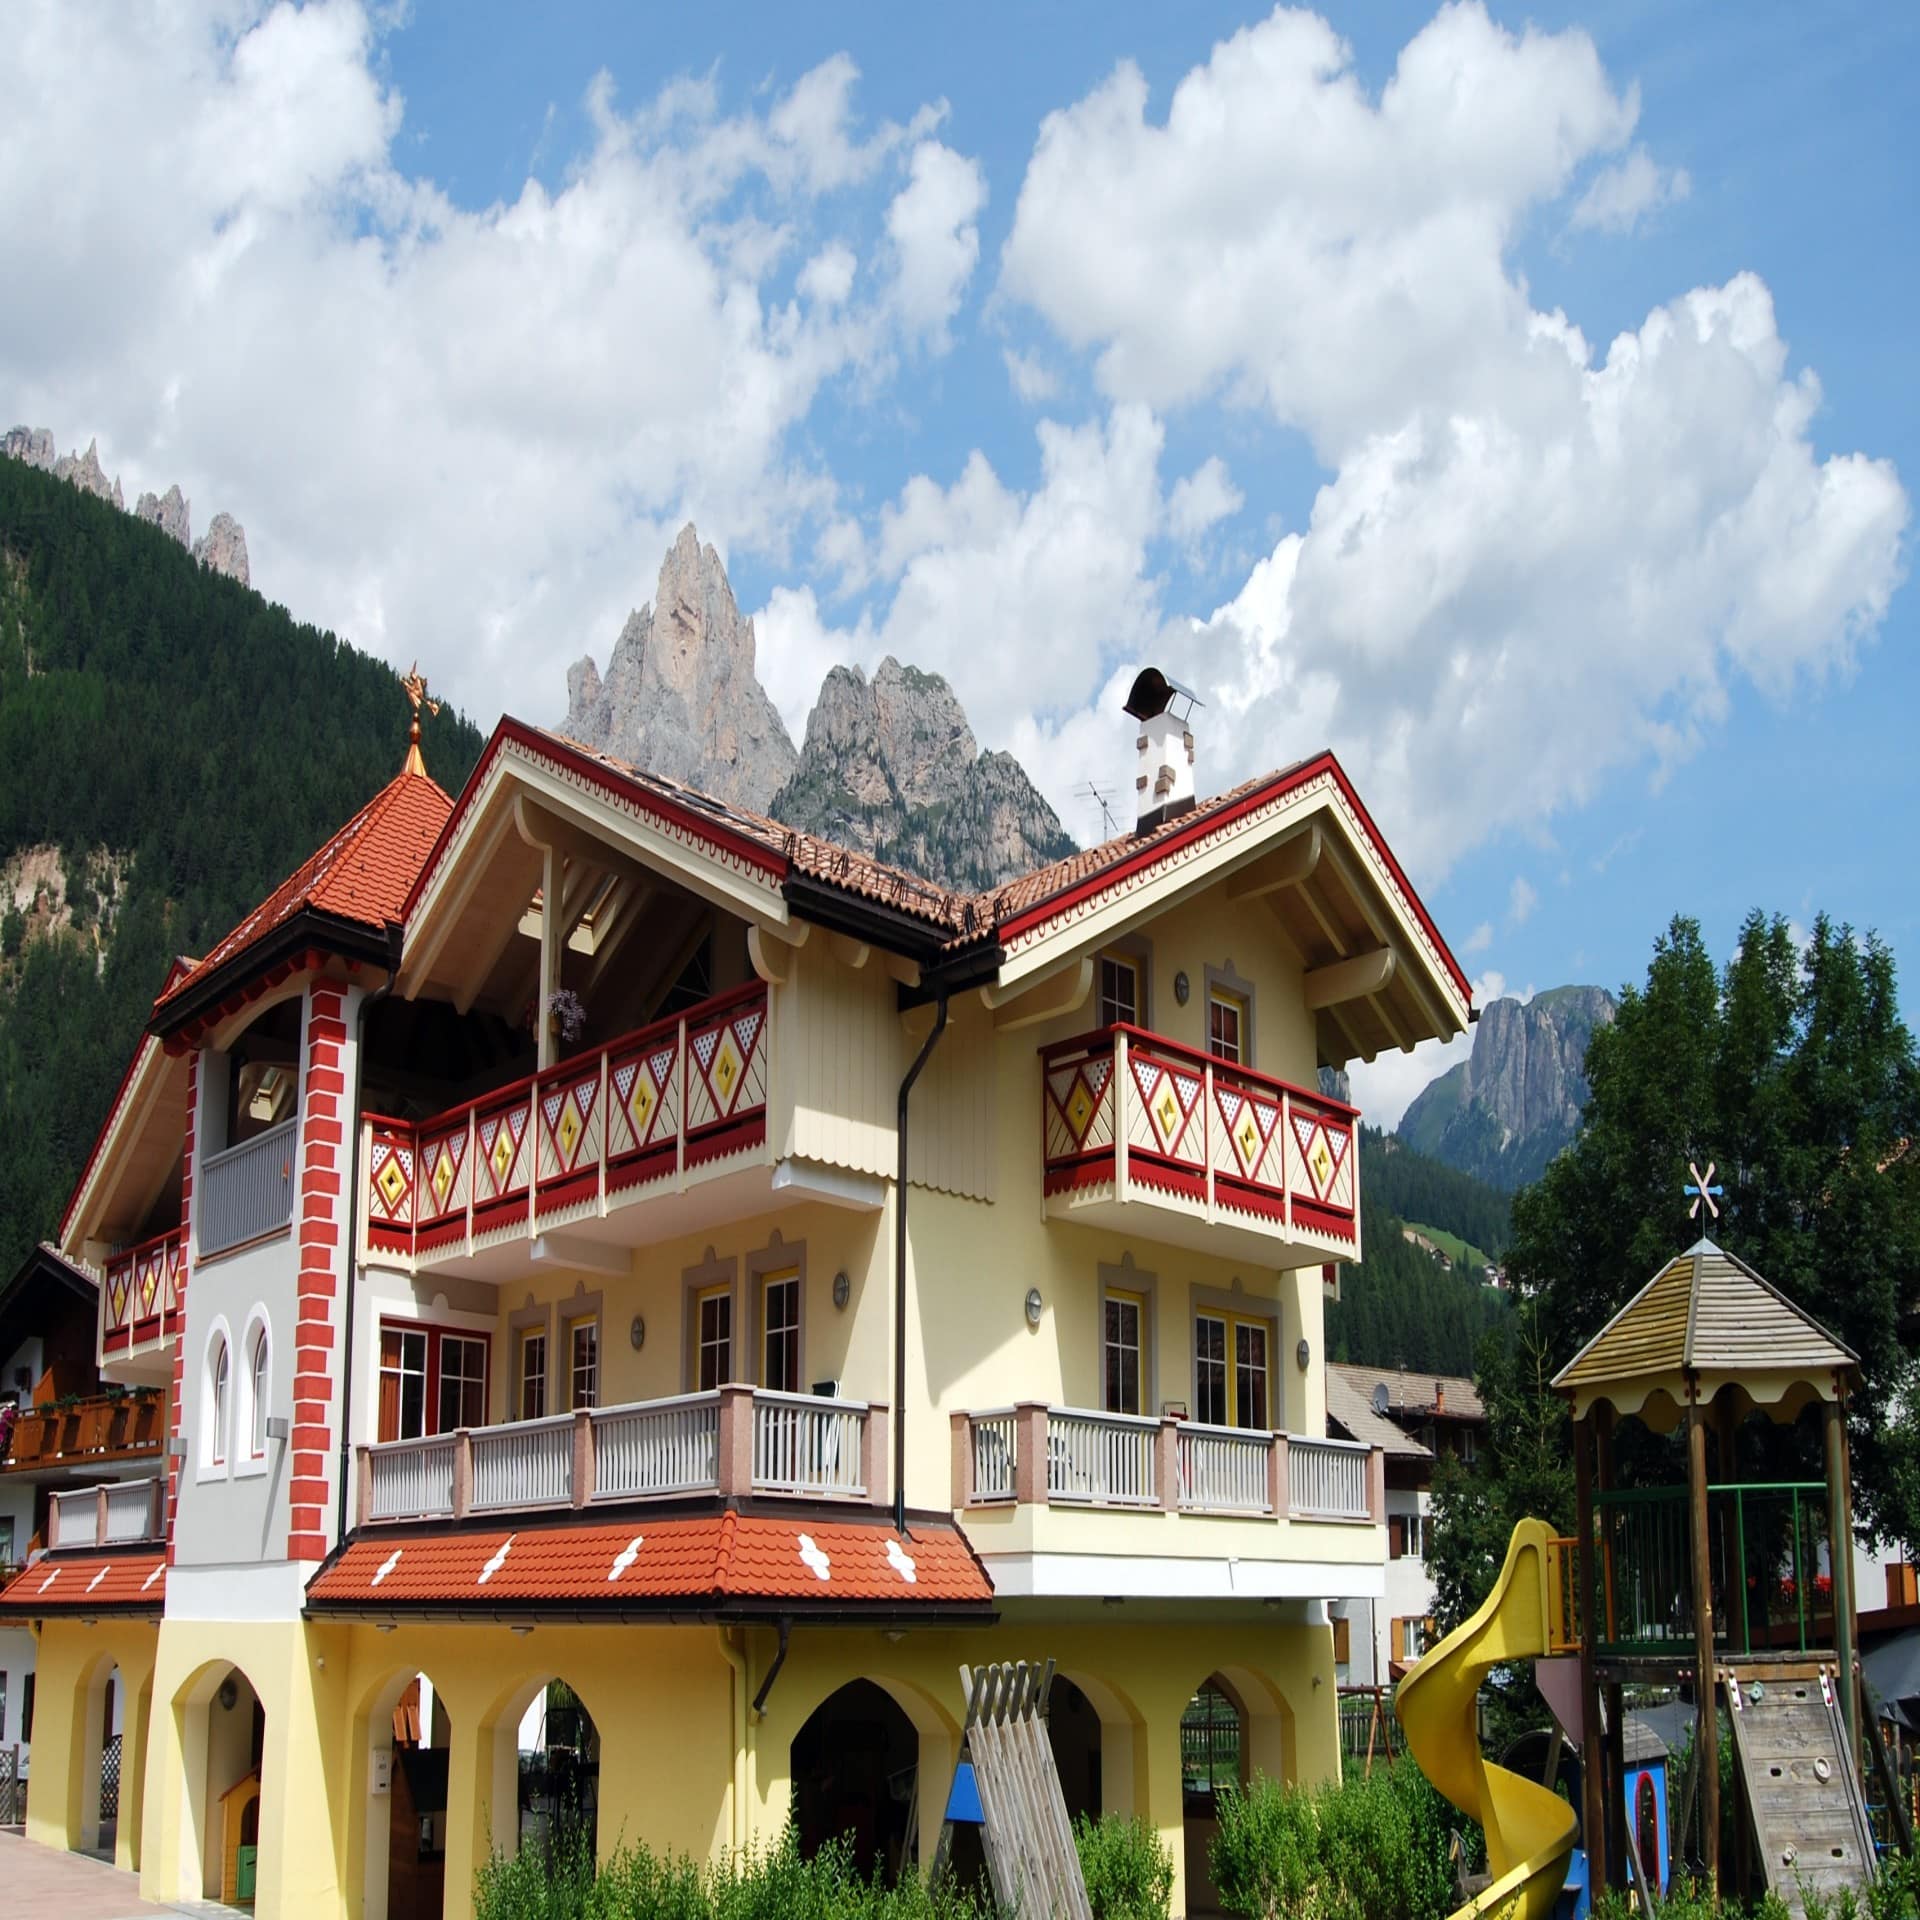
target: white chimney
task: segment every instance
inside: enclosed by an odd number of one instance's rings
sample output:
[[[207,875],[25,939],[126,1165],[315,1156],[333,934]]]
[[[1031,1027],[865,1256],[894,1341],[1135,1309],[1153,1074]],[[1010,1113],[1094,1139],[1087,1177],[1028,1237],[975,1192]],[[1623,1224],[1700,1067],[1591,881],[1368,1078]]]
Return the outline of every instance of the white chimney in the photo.
[[[1201,703],[1194,693],[1150,667],[1136,677],[1124,710],[1138,721],[1136,796],[1137,811],[1136,832],[1145,833],[1196,804],[1194,772],[1195,754],[1192,713]]]

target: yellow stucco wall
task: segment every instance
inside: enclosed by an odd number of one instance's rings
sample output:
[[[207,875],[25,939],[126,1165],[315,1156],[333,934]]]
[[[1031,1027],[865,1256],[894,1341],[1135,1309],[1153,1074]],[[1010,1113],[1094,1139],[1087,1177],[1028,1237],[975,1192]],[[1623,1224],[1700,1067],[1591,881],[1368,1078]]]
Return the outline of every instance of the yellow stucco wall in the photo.
[[[1327,1628],[1284,1624],[1243,1611],[1237,1619],[1140,1622],[1059,1618],[893,1636],[862,1629],[796,1627],[761,1721],[746,1709],[777,1655],[773,1628],[541,1626],[521,1635],[500,1624],[402,1625],[391,1632],[338,1623],[182,1623],[117,1631],[62,1626],[43,1639],[42,1672],[68,1687],[109,1654],[137,1677],[144,1632],[154,1698],[145,1770],[143,1894],[158,1901],[213,1896],[202,1876],[223,1779],[207,1781],[209,1725],[220,1739],[219,1683],[237,1668],[265,1709],[257,1904],[262,1920],[364,1915],[369,1872],[384,1876],[388,1802],[369,1793],[375,1747],[389,1744],[392,1700],[416,1671],[427,1674],[450,1729],[446,1914],[469,1915],[473,1872],[507,1836],[516,1731],[523,1711],[551,1678],[565,1679],[591,1714],[600,1737],[600,1852],[628,1840],[700,1858],[776,1839],[792,1806],[790,1747],[811,1714],[850,1680],[873,1681],[900,1705],[918,1735],[921,1859],[931,1858],[959,1744],[962,1664],[1052,1656],[1101,1713],[1103,1804],[1144,1814],[1160,1831],[1185,1875],[1178,1725],[1192,1694],[1209,1675],[1220,1675],[1247,1712],[1247,1768],[1309,1781],[1338,1774],[1331,1636]],[[76,1843],[52,1782],[80,1785],[52,1712],[35,1751],[34,1838],[59,1847]],[[1184,1910],[1184,1878],[1176,1877],[1175,1913]]]

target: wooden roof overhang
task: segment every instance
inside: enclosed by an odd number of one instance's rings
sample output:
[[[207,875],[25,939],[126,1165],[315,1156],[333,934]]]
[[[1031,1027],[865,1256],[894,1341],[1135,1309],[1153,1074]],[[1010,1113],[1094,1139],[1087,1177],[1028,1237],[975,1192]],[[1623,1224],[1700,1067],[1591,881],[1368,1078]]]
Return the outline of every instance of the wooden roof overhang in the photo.
[[[544,889],[553,855],[556,903],[571,945],[589,952],[602,967],[626,936],[663,897],[690,898],[738,917],[770,939],[795,944],[806,935],[784,898],[785,863],[767,849],[726,830],[726,822],[690,797],[680,802],[610,777],[600,763],[571,744],[509,719],[502,721],[423,869],[407,904],[400,991],[409,998],[442,997],[462,1011],[490,995],[502,997],[506,973],[520,974],[528,962],[515,942],[529,913],[535,925],[548,908]]]
[[[1461,1033],[1473,1017],[1470,985],[1334,757],[1329,752],[1257,782],[1229,799],[1197,809],[1185,838],[1176,821],[1156,833],[1135,862],[1110,860],[1080,882],[1006,916],[997,927],[1003,955],[991,996],[994,1005],[1047,999],[1042,983],[1060,979],[1059,993],[1070,999],[1076,970],[1091,970],[1093,956],[1116,936],[1211,888],[1222,887],[1230,899],[1262,902],[1303,966],[1308,1005],[1315,1017],[1319,1063],[1329,1067]]]
[[[154,1034],[142,1035],[62,1217],[58,1245],[65,1259],[85,1264],[88,1244],[115,1246],[133,1239],[179,1165],[184,1144],[188,1071],[184,1053],[170,1052]]]
[[[1656,1431],[1671,1431],[1689,1407],[1730,1391],[1744,1411],[1758,1408],[1779,1424],[1790,1423],[1811,1401],[1841,1402],[1858,1357],[1746,1263],[1704,1238],[1655,1274],[1576,1355],[1551,1383],[1567,1397],[1576,1421],[1604,1403],[1619,1415],[1635,1415]]]

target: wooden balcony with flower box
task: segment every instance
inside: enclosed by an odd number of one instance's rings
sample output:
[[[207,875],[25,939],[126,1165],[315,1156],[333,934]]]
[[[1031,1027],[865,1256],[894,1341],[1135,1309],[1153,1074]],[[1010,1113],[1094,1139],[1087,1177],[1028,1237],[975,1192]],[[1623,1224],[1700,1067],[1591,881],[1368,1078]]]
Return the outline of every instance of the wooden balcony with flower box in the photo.
[[[1239,1593],[1258,1598],[1329,1598],[1380,1592],[1385,1553],[1385,1453],[1351,1442],[1025,1402],[1013,1407],[952,1415],[952,1499],[958,1517],[1001,1588],[1003,1564],[1022,1562],[1037,1594],[1125,1590],[1090,1564],[1134,1558],[1180,1560],[1215,1569],[1165,1591]]]
[[[17,1413],[0,1469],[10,1477],[55,1477],[112,1463],[158,1456],[164,1440],[165,1406],[157,1389],[105,1392],[37,1405]]]
[[[727,1384],[716,1390],[359,1448],[357,1522],[362,1527],[440,1519],[449,1522],[636,1503],[762,1496],[859,1507],[887,1503],[887,1407]]]
[[[1041,1048],[1045,1208],[1048,1216],[1200,1251],[1229,1253],[1285,1269],[1360,1258],[1357,1109],[1135,1027],[1117,1025]]]
[[[367,1116],[362,1147],[366,1255],[407,1268],[501,1278],[524,1270],[530,1241],[562,1234],[572,1243],[622,1248],[648,1244],[776,1203],[767,1127],[771,1050],[767,988],[756,981],[419,1123]]]

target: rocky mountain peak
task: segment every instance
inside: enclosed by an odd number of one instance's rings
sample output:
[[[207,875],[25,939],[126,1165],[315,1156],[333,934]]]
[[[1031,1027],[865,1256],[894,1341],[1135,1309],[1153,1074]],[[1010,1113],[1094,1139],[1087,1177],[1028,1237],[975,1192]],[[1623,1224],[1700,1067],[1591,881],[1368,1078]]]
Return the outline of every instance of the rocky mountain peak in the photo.
[[[150,492],[143,492],[138,498],[134,511],[137,517],[151,522],[184,546],[191,546],[190,505],[177,484],[170,486],[165,496],[157,496]]]
[[[869,681],[857,666],[832,668],[809,720],[798,768],[771,803],[775,817],[948,885],[973,890],[991,888],[1073,850],[1073,843],[1016,760],[1006,753],[981,753],[957,697],[945,680],[887,657]]]
[[[575,663],[568,673],[568,710],[562,729],[583,743],[761,812],[793,771],[798,757],[783,722],[755,675],[756,638],[751,621],[741,617],[720,557],[688,522],[663,560],[653,600],[629,616],[612,650],[604,678],[590,655]]]
[[[190,505],[176,483],[164,495],[142,492],[132,512],[187,547],[201,563],[246,585],[251,584],[244,530],[230,514],[217,513],[201,541],[192,541]],[[54,475],[124,510],[124,498],[118,478],[109,479],[101,466],[96,439],[90,442],[85,454],[58,455],[52,430],[17,426],[0,435],[0,454]]]

